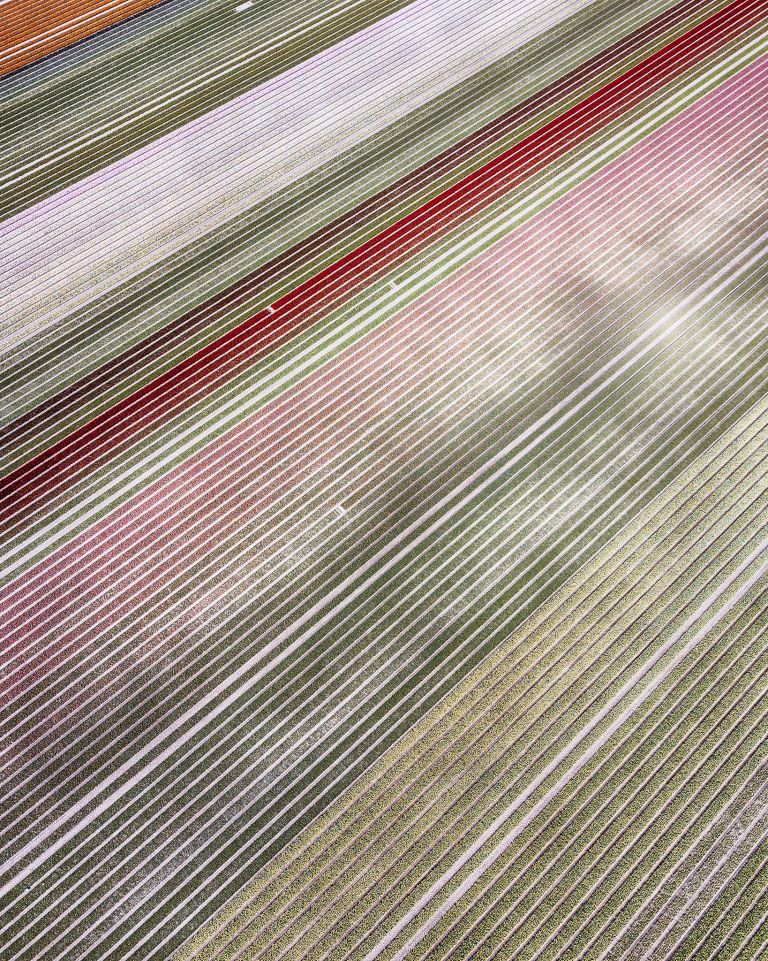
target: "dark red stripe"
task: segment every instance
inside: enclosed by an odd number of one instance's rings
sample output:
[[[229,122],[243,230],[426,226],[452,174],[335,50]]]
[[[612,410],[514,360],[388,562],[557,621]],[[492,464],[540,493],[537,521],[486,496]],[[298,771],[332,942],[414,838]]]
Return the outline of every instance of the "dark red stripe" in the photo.
[[[98,396],[99,392],[115,384],[153,359],[174,348],[212,324],[219,316],[251,299],[268,284],[273,284],[305,263],[354,225],[390,206],[402,194],[447,171],[473,152],[498,140],[549,104],[571,93],[614,63],[630,55],[645,44],[691,16],[710,0],[687,0],[649,22],[522,103],[489,123],[354,209],[204,303],[186,313],[17,419],[0,431],[0,445],[10,449],[39,432],[43,424]]]
[[[274,305],[274,312],[260,311],[15,470],[0,482],[0,519],[5,519],[110,457],[135,439],[139,431],[173,417],[192,396],[212,391],[242,371],[266,345],[285,335],[286,321],[293,333],[313,322],[318,311],[339,306],[360,290],[567,152],[666,83],[706,57],[714,49],[745,30],[764,14],[768,0],[734,1],[507,150],[280,298]],[[125,437],[114,438],[118,429]]]

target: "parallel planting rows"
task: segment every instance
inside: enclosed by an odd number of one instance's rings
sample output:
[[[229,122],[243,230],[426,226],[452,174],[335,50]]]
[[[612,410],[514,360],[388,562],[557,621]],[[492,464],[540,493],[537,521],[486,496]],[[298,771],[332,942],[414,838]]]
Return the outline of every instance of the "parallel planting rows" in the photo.
[[[378,6],[275,3],[261,19],[218,2],[168,4],[12,77],[4,93],[15,154],[0,162],[0,182],[14,183],[0,229],[10,293],[0,335],[5,412],[0,444],[0,954],[11,961],[133,958],[365,961],[380,959],[758,957],[764,945],[768,769],[764,746],[767,529],[768,3],[762,0],[619,3],[427,0]],[[135,68],[141,67],[131,105],[116,110]]]

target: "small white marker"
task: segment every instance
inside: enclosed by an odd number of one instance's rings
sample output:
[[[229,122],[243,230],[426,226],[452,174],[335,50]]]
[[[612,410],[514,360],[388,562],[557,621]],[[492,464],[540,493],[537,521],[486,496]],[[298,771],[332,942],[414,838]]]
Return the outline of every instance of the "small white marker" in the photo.
[[[341,517],[346,516],[347,512],[341,503],[338,503],[335,507],[335,512]]]
[[[396,291],[398,290],[398,286],[394,281],[390,281],[389,284],[392,289]]]
[[[253,6],[253,0],[245,0],[247,1],[235,7],[235,12],[243,12]]]
[[[268,305],[267,310],[268,313],[274,313],[275,309],[272,305]]]

